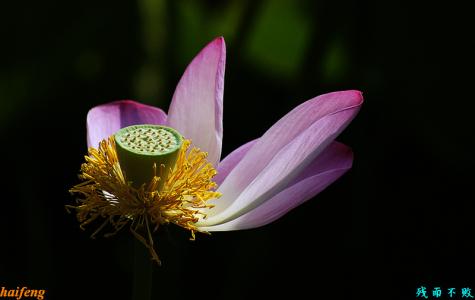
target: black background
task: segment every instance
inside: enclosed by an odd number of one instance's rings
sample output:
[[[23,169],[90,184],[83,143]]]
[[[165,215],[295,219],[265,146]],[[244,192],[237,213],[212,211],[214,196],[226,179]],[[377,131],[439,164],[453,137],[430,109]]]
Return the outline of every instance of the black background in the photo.
[[[338,139],[352,147],[355,153],[354,168],[341,179],[319,195],[272,224],[258,229],[201,236],[194,242],[188,241],[188,233],[171,226],[157,234],[158,249],[165,265],[154,272],[154,299],[206,298],[211,299],[245,299],[257,295],[277,299],[288,293],[295,299],[415,299],[416,287],[475,287],[473,156],[473,19],[468,8],[454,2],[370,1],[298,1],[297,7],[310,30],[300,64],[289,72],[279,72],[245,56],[249,39],[269,1],[249,1],[197,2],[204,20],[212,19],[235,6],[242,8],[238,24],[229,39],[220,26],[203,26],[194,31],[181,11],[184,1],[163,1],[162,18],[144,19],[143,7],[133,1],[46,1],[10,2],[0,9],[1,29],[0,100],[1,118],[0,287],[14,288],[24,286],[47,290],[48,299],[129,299],[131,294],[132,237],[125,232],[113,238],[92,240],[79,229],[75,217],[65,212],[64,205],[73,201],[67,190],[77,182],[77,172],[86,152],[85,119],[87,111],[95,105],[118,99],[133,99],[167,109],[176,84],[187,64],[208,41],[223,33],[227,43],[227,59],[224,102],[224,154],[260,135],[293,107],[317,95],[335,90],[358,89],[364,92],[365,102],[359,115]],[[344,47],[343,68],[331,77],[319,67],[329,61],[327,47],[337,38]],[[273,40],[282,27],[268,27],[269,37],[260,35],[263,45],[286,44],[284,32],[281,40]],[[143,41],[143,32],[150,24],[161,34],[156,47]],[[143,66],[159,76],[148,78]],[[144,84],[137,84],[137,74],[144,74]]]

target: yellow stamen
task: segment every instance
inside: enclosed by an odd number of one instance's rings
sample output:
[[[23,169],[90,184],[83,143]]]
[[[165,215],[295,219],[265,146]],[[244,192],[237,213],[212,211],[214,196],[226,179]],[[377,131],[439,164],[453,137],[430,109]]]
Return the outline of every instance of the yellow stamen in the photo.
[[[195,238],[195,231],[204,232],[194,225],[200,217],[207,217],[202,209],[213,207],[206,201],[222,196],[216,191],[217,185],[211,179],[218,173],[206,159],[207,153],[195,148],[189,150],[191,142],[185,139],[178,155],[176,165],[171,168],[162,188],[160,188],[160,175],[166,166],[152,166],[155,175],[149,183],[136,188],[128,181],[121,169],[117,155],[115,141],[113,137],[101,141],[98,149],[90,148],[81,169],[80,178],[84,181],[70,189],[71,193],[81,195],[77,200],[77,205],[69,205],[65,207],[76,209],[81,229],[86,225],[101,217],[106,219],[90,237],[94,237],[109,224],[113,227],[113,231],[104,235],[107,237],[115,234],[128,224],[133,235],[147,247],[153,260],[160,264],[160,260],[153,246],[152,232],[158,229],[160,225],[171,223],[175,224],[191,231],[191,239]]]

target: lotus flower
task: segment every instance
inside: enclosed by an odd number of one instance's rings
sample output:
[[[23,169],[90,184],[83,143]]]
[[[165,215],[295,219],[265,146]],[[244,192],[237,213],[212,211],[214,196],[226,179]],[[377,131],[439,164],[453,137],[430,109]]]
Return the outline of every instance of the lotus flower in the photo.
[[[260,137],[241,146],[221,160],[223,129],[223,95],[226,51],[224,39],[220,36],[207,45],[190,63],[176,88],[169,110],[167,115],[162,109],[129,100],[122,100],[94,107],[87,114],[87,142],[89,147],[100,148],[101,142],[125,127],[141,124],[163,125],[172,128],[191,141],[192,145],[208,153],[207,160],[212,167],[217,170],[217,174],[213,179],[218,186],[210,188],[216,194],[208,194],[207,206],[199,210],[204,214],[193,220],[194,230],[207,232],[249,229],[265,225],[275,220],[320,192],[351,168],[353,157],[351,149],[334,140],[356,115],[363,101],[361,92],[353,90],[329,93],[311,99],[298,106],[278,121]]]

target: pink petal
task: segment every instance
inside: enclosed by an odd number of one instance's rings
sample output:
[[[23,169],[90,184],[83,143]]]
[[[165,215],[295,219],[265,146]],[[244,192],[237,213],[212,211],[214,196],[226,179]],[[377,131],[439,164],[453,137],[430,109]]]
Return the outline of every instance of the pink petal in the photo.
[[[309,163],[313,161],[330,142],[345,128],[358,112],[363,100],[361,93],[357,91],[344,91],[321,95],[302,104],[290,112],[269,129],[259,140],[226,178],[218,190],[224,195],[211,203],[215,204],[214,215],[210,215],[207,220],[200,221],[199,226],[208,226],[222,223],[245,213],[258,206],[278,193],[292,181]]]
[[[257,141],[256,139],[242,145],[229,154],[227,157],[220,162],[217,169],[218,173],[213,179],[219,186],[227,176],[242,159],[251,148]]]
[[[353,157],[351,149],[344,145],[336,142],[334,142],[325,149],[323,153],[308,166],[288,187],[261,205],[237,218],[223,224],[207,227],[200,228],[201,230],[212,231],[222,231],[239,230],[253,228],[265,225],[279,218],[289,211],[315,196],[351,168]]]
[[[168,125],[178,130],[184,137],[192,140],[193,144],[204,151],[208,152],[208,160],[216,166],[220,159],[222,143],[222,115],[225,63],[226,52],[224,39],[219,37],[207,45],[193,60],[185,71],[175,91],[169,110]]]
[[[167,116],[161,109],[151,106],[143,104],[130,100],[121,100],[97,106],[91,109],[87,115],[87,141],[88,147],[97,147],[100,141],[110,136],[115,133],[120,129],[127,126],[139,124],[152,124],[161,125],[165,124]]]

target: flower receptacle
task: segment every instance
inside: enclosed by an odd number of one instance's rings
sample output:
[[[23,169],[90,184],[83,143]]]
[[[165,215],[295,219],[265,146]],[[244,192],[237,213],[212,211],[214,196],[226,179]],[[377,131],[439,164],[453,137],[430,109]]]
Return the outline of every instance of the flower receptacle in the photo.
[[[171,170],[175,165],[179,151],[183,142],[182,136],[175,130],[169,127],[158,125],[151,125],[145,124],[129,126],[121,129],[114,135],[119,163],[127,181],[131,182],[134,187],[139,188],[144,184],[148,184],[154,176],[160,177],[160,188],[163,184]]]

